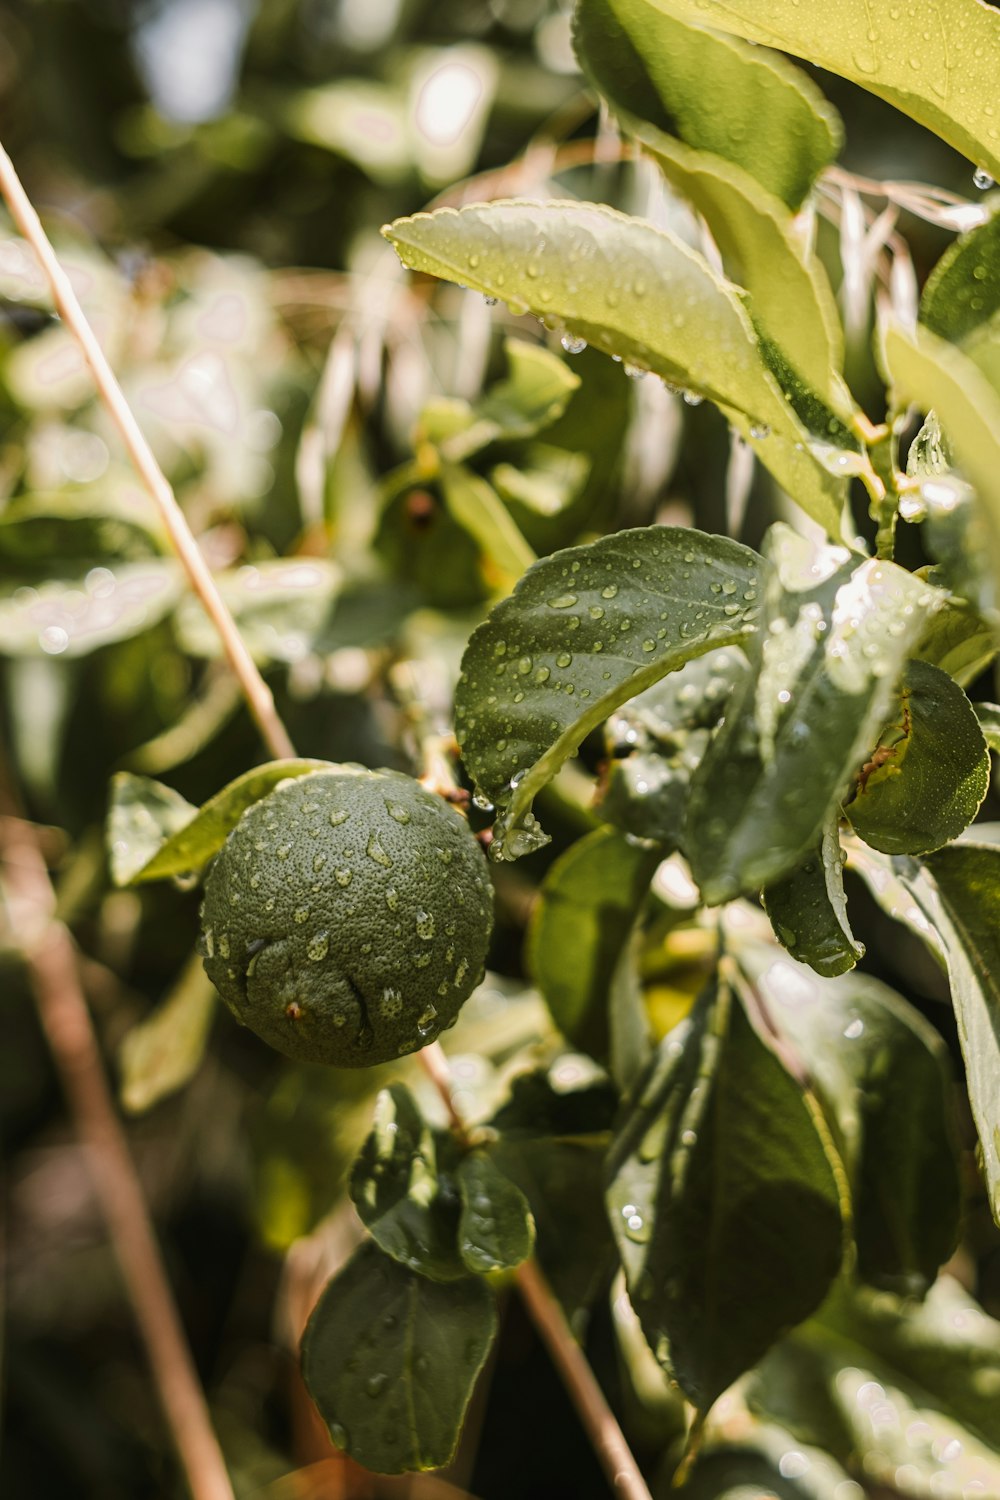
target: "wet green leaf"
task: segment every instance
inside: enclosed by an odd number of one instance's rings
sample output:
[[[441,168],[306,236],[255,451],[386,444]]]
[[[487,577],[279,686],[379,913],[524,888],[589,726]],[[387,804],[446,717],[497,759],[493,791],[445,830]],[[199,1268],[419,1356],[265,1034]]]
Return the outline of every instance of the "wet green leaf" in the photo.
[[[806,449],[808,434],[793,414],[764,358],[738,290],[710,269],[706,261],[671,234],[602,206],[571,202],[526,203],[502,201],[397,220],[384,231],[406,265],[500,297],[639,369],[652,371],[668,381],[710,398],[746,427],[765,466],[775,457],[780,479],[797,501],[829,532],[839,535],[844,488]]]
[[[127,1033],[121,1045],[119,1056],[121,1075],[120,1092],[123,1107],[132,1114],[142,1113],[189,1082],[202,1062],[218,1000],[215,991],[197,954],[186,965],[172,991],[156,1009]]]
[[[843,136],[839,117],[808,76],[781,57],[760,52],[728,36],[677,19],[672,6],[653,0],[579,0],[575,17],[574,37],[577,54],[593,83],[616,108],[622,102],[636,116],[673,135],[689,147],[732,163],[767,192],[797,210],[819,172],[836,156]]]
[[[889,854],[916,854],[935,849],[957,837],[974,819],[989,786],[990,764],[983,734],[973,708],[960,687],[945,672],[922,661],[911,661],[906,667],[891,721],[861,772],[857,793],[845,809],[855,831],[871,846]]]
[[[492,1292],[478,1276],[444,1285],[409,1271],[370,1243],[358,1250],[342,1271],[329,1282],[309,1320],[301,1349],[305,1382],[336,1444],[363,1466],[385,1474],[430,1469],[447,1465],[454,1452],[472,1389],[496,1333],[496,1313]]]
[[[743,972],[758,989],[772,1024],[803,1065],[832,1129],[849,1179],[858,1274],[872,1284],[907,1296],[922,1296],[956,1246],[961,1196],[952,1101],[953,1080],[947,1053],[939,1034],[894,991],[861,973],[825,981],[767,947],[750,942],[735,950]]]
[[[994,84],[1000,68],[1000,21],[990,6],[967,0],[915,0],[905,9],[889,0],[842,0],[835,10],[800,5],[798,0],[774,0],[764,8],[754,0],[659,0],[670,13],[695,25],[708,26],[786,51],[848,79],[884,99],[942,137],[980,167],[1000,178],[1000,129],[993,114]]]
[[[433,1129],[421,1113],[410,1091],[402,1084],[394,1084],[381,1092],[376,1102],[373,1125],[351,1172],[350,1193],[359,1215],[382,1250],[407,1268],[438,1281],[453,1281],[469,1273],[459,1250],[459,1193],[455,1176],[459,1158],[458,1149],[447,1132]]]
[[[757,1361],[781,1332],[809,1315],[824,1298],[841,1260],[841,1210],[836,1180],[805,1095],[751,1025],[738,999],[722,981],[701,999],[691,1017],[669,1035],[610,1155],[608,1208],[627,1277],[630,1295],[651,1347],[690,1399],[702,1410]]]
[[[501,602],[468,641],[455,702],[456,733],[469,772],[502,813],[493,847],[510,859],[544,842],[530,809],[534,797],[590,732],[621,704],[676,668],[716,647],[738,643],[754,631],[764,567],[758,555],[735,543],[685,528],[656,527],[619,533],[542,559],[524,575],[511,597]]]
[[[815,844],[886,718],[896,678],[945,595],[894,564],[871,559],[856,564],[844,549],[828,548],[817,551],[775,527],[770,545],[786,584],[784,596],[776,605],[755,673],[733,699],[722,728],[693,777],[686,840],[694,875],[707,902],[714,905],[782,879]]]
[[[112,802],[109,818],[109,838],[113,857],[112,871],[116,884],[131,884],[199,871],[221,847],[245,810],[273,790],[280,782],[315,771],[331,769],[330,762],[296,759],[273,762],[257,767],[234,780],[199,809],[195,809],[162,784],[127,773],[118,773],[112,784]]]
[[[854,937],[849,924],[843,881],[843,862],[839,834],[839,818],[835,811],[823,831],[820,845],[781,880],[765,887],[762,900],[776,936],[793,957],[808,965],[820,975],[830,977],[842,974],[853,968],[866,949]]]
[[[461,1199],[458,1240],[461,1257],[468,1270],[480,1274],[513,1269],[530,1255],[534,1240],[534,1223],[527,1200],[516,1184],[503,1174],[485,1151],[476,1149],[462,1158],[457,1170],[457,1183]]]
[[[998,653],[997,631],[973,609],[957,599],[951,598],[936,612],[916,653],[916,659],[927,662],[947,672],[964,690],[990,665]],[[940,576],[936,573],[931,576],[937,582]]]
[[[661,851],[633,843],[614,829],[600,828],[574,843],[550,868],[542,885],[528,931],[526,957],[529,969],[561,1031],[575,1046],[602,1061],[608,1060],[610,1043],[609,1018],[610,992],[614,971],[640,913],[649,884],[661,858]]]

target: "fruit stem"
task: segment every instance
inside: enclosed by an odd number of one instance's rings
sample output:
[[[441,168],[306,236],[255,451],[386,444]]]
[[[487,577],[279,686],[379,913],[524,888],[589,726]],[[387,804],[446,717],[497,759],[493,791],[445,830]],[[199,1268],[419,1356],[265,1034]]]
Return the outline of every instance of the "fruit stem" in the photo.
[[[104,402],[137,471],[158,510],[172,544],[194,590],[217,630],[228,662],[241,687],[268,751],[277,759],[293,758],[294,748],[274,703],[273,696],[248,650],[220,593],[173,491],[131,409],[7,153],[0,142],[0,189],[15,223],[33,249],[47,281],[56,310],[78,344]]]

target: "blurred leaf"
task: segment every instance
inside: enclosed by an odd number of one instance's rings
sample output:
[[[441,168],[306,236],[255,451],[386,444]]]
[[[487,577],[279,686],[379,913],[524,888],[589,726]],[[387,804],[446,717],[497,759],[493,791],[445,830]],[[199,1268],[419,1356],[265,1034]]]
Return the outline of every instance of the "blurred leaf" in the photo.
[[[473,1277],[444,1286],[412,1273],[369,1243],[358,1250],[345,1268],[329,1282],[309,1320],[301,1347],[304,1379],[335,1443],[360,1464],[383,1474],[439,1468],[451,1461],[475,1380],[496,1334],[496,1314],[493,1295],[481,1280]]]
[[[497,441],[521,441],[533,438],[561,417],[581,380],[560,358],[541,345],[514,338],[504,340],[504,351],[509,370],[507,378],[494,384],[468,411],[468,418],[450,435],[440,434],[438,440],[444,459],[451,463],[461,462]]]
[[[809,965],[820,976],[831,977],[850,971],[864,954],[864,946],[855,939],[850,927],[843,883],[843,859],[839,835],[839,815],[834,811],[824,828],[820,845],[781,880],[766,886],[762,893],[762,902],[778,939],[794,958]]]
[[[104,565],[111,559],[147,558],[159,551],[146,528],[117,514],[81,513],[79,499],[74,496],[69,497],[32,495],[30,504],[16,500],[7,505],[0,518],[0,560],[9,576],[51,577],[52,571],[68,571],[87,564]],[[108,584],[103,567],[90,587]]]
[[[113,570],[102,566],[91,569],[83,580],[68,582],[51,580],[36,587],[24,586],[0,600],[0,653],[16,656],[45,655],[70,658],[85,655],[101,647],[134,636],[156,624],[175,606],[183,586],[178,565],[168,559],[119,564]]]
[[[971,704],[959,686],[945,672],[922,661],[909,662],[899,688],[898,709],[861,774],[856,795],[844,809],[855,831],[871,846],[889,854],[926,853],[957,837],[974,819],[989,786],[990,764],[983,734]]]
[[[775,1425],[744,1421],[733,1438],[726,1437],[726,1424],[720,1424],[721,1431],[710,1427],[693,1467],[685,1477],[683,1488],[690,1500],[860,1500],[864,1492],[850,1480],[847,1470],[819,1448],[798,1441],[787,1431]]]
[[[376,1102],[373,1125],[351,1172],[350,1193],[358,1213],[380,1248],[400,1264],[438,1281],[451,1281],[469,1274],[459,1250],[459,1194],[455,1177],[460,1153],[447,1132],[433,1129],[423,1117],[409,1090],[402,1084],[394,1084],[380,1093]]]
[[[961,345],[995,387],[1000,391],[1000,205],[993,203],[987,222],[959,237],[939,260],[925,285],[920,304],[920,320],[937,336]]]
[[[600,827],[575,843],[550,867],[539,893],[527,934],[526,962],[560,1030],[575,1046],[602,1061],[607,1061],[610,1044],[609,1011],[614,971],[637,920],[662,851],[635,844],[614,829]]]
[[[169,789],[149,779],[122,772],[113,779],[108,835],[114,861],[113,876],[116,884],[131,884],[196,872],[220,849],[229,833],[247,808],[259,801],[283,781],[315,771],[332,769],[328,761],[298,759],[272,762],[256,768],[237,778],[197,810]],[[352,769],[341,765],[340,772]]]
[[[799,1322],[820,1305],[841,1260],[841,1206],[835,1177],[804,1094],[755,1031],[736,996],[722,980],[702,997],[691,1017],[668,1036],[615,1145],[609,1161],[608,1209],[627,1277],[630,1295],[652,1350],[702,1412],[734,1381],[753,1365],[784,1329]]]
[[[128,772],[118,772],[112,780],[106,836],[112,880],[115,885],[128,885],[172,836],[188,825],[197,814],[197,809],[170,787]]]
[[[314,558],[270,560],[243,566],[231,573],[215,575],[219,591],[257,663],[296,662],[315,648],[316,640],[326,627],[341,585],[341,571],[334,563]],[[182,647],[192,655],[210,658],[221,656],[222,649],[218,634],[197,598],[188,594],[177,612],[177,628]]]
[[[217,1003],[216,991],[205,974],[200,958],[196,955],[186,965],[171,993],[152,1013],[128,1032],[122,1042],[119,1055],[121,1075],[120,1092],[123,1109],[139,1115],[187,1084],[197,1071],[202,1061]]]
[[[530,1255],[534,1240],[534,1225],[527,1199],[516,1184],[503,1174],[485,1151],[476,1150],[463,1157],[457,1169],[457,1182],[461,1198],[461,1212],[459,1224],[459,1246],[462,1259],[469,1271],[479,1274],[514,1268]]]
[[[521,533],[503,503],[489,483],[463,466],[448,465],[442,471],[440,483],[445,502],[452,516],[474,539],[486,557],[492,560],[513,583],[536,561],[534,552]]]
[[[861,973],[823,981],[765,945],[746,943],[736,948],[737,961],[760,993],[773,1026],[801,1061],[830,1122],[850,1183],[858,1275],[870,1283],[909,1296],[922,1296],[954,1249],[958,1237],[961,1193],[952,1107],[953,1082],[947,1052],[937,1032],[894,991]]]
[[[398,220],[384,231],[407,266],[507,298],[516,309],[527,310],[639,368],[651,370],[672,384],[691,388],[748,424],[762,462],[769,464],[772,451],[786,483],[789,464],[798,476],[789,491],[814,519],[834,535],[841,529],[842,489],[821,463],[812,461],[806,447],[808,435],[797,422],[761,355],[758,340],[735,287],[717,275],[699,255],[669,233],[600,205],[568,202],[523,203],[510,200]]]
[[[997,633],[975,610],[954,599],[948,599],[935,614],[916,654],[916,660],[928,662],[946,672],[965,690],[996,658],[998,648]],[[938,581],[939,575],[933,574],[934,581]]]
[[[584,547],[557,553],[535,564],[469,639],[455,698],[456,733],[471,776],[503,812],[492,847],[511,859],[545,841],[530,811],[533,798],[585,738],[615,708],[672,670],[716,647],[737,643],[753,631],[763,562],[755,553],[727,540],[684,528],[656,527],[619,533]]]
[[[297,90],[285,107],[283,121],[286,129],[298,139],[334,152],[353,162],[374,181],[381,184],[392,184],[400,181],[412,168],[412,150],[407,127],[405,101],[398,90],[373,80],[341,79],[321,87]]]
[[[765,639],[758,669],[733,699],[723,725],[693,777],[685,845],[704,900],[713,906],[783,878],[815,843],[888,714],[894,684],[932,614],[947,596],[890,562],[871,559],[854,563],[844,549],[827,548],[812,552],[815,560],[796,587],[788,587]],[[775,527],[770,546],[784,574],[790,569],[784,554],[803,558],[813,550]]]
[[[987,381],[975,364],[960,350],[921,327],[911,334],[895,326],[888,326],[884,339],[885,360],[898,400],[912,400],[926,412],[933,409],[964,476],[975,489],[983,510],[995,579],[1000,576],[1000,395]],[[1000,50],[1000,25],[997,26],[997,46]]]
[[[992,84],[1000,69],[1000,26],[990,7],[961,0],[915,0],[905,12],[888,0],[845,0],[835,12],[799,7],[798,0],[774,0],[765,13],[753,0],[661,0],[671,14],[696,25],[710,26],[790,53],[848,79],[884,99],[942,137],[978,165],[1000,178],[1000,151],[992,144],[998,135],[991,117]]]
[[[729,163],[793,210],[798,208],[819,172],[837,155],[843,136],[838,116],[808,76],[781,57],[759,52],[732,38],[706,29],[700,18],[692,25],[677,17],[673,5],[655,0],[579,0],[575,18],[575,49],[592,81],[614,106],[623,101],[629,111],[704,154],[711,153]]]
[[[517,504],[543,517],[558,516],[579,497],[587,481],[591,466],[587,453],[577,453],[535,442],[526,448],[523,463],[500,463],[490,471],[490,480],[504,502]]]
[[[980,702],[973,705],[976,714],[988,748],[995,753],[1000,753],[1000,706],[990,703]]]

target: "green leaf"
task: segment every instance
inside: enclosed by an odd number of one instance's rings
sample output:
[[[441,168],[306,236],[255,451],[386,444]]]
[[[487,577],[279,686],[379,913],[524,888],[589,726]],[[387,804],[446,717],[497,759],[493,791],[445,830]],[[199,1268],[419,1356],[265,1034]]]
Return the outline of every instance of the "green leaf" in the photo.
[[[175,606],[183,588],[178,564],[164,558],[91,569],[83,580],[42,582],[38,587],[23,587],[0,601],[0,655],[80,657],[110,644],[130,638],[158,623]]]
[[[506,338],[503,346],[509,369],[509,377],[494,384],[474,405],[444,399],[431,402],[422,414],[416,439],[429,441],[439,448],[443,461],[458,464],[498,441],[521,441],[535,437],[562,416],[580,383],[580,377],[544,346],[515,338]]]
[[[327,1286],[309,1320],[302,1343],[302,1365],[305,1381],[334,1442],[362,1466],[385,1474],[430,1469],[446,1465],[453,1456],[472,1389],[496,1333],[494,1296],[482,1280],[473,1277],[444,1286],[408,1270],[369,1243],[363,1246]]]
[[[803,1065],[831,1126],[850,1184],[858,1274],[872,1284],[908,1296],[922,1296],[956,1246],[958,1236],[961,1194],[952,1105],[953,1081],[947,1051],[938,1033],[903,999],[886,986],[861,973],[823,981],[766,945],[746,942],[734,951],[742,970],[757,989],[772,1024]]]
[[[530,811],[533,799],[585,737],[619,706],[671,671],[714,648],[739,643],[754,631],[765,564],[756,553],[730,541],[685,528],[654,527],[610,535],[592,544],[559,552],[535,564],[471,637],[465,652],[455,702],[456,734],[471,776],[502,812],[493,846],[500,857],[513,858],[545,841]]]
[[[529,971],[547,1003],[557,1026],[574,1045],[602,1062],[609,1058],[609,997],[614,970],[630,936],[662,852],[636,844],[612,828],[600,828],[574,843],[547,872],[528,928],[526,956]]]
[[[216,993],[203,968],[200,957],[194,956],[186,965],[171,993],[151,1014],[132,1028],[122,1040],[119,1057],[121,1076],[120,1092],[123,1108],[133,1114],[142,1113],[189,1082],[202,1062],[217,1001]]]
[[[958,349],[921,327],[911,334],[891,325],[884,336],[884,356],[898,402],[913,401],[926,412],[933,409],[963,474],[976,490],[987,525],[989,547],[995,576],[1000,578],[1000,397],[971,360]],[[997,30],[1000,35],[1000,13],[997,13]]]
[[[781,880],[766,887],[762,893],[762,901],[777,938],[793,956],[826,978],[839,975],[852,969],[865,952],[864,946],[855,940],[849,924],[843,881],[843,860],[838,828],[839,818],[834,812],[823,831],[820,846]]]
[[[839,117],[808,76],[781,57],[760,52],[732,38],[677,19],[670,4],[651,0],[578,0],[573,38],[583,69],[616,111],[622,102],[632,113],[702,153],[710,153],[730,163],[791,209],[798,209],[819,172],[837,156],[843,133]]]
[[[681,846],[691,777],[702,758],[733,688],[749,669],[745,656],[737,649],[713,651],[683,667],[620,708],[606,723],[605,741],[609,758],[598,807],[601,817],[632,836],[663,843],[668,854]]]
[[[260,664],[272,662],[294,663],[312,651],[330,618],[343,580],[339,566],[327,560],[310,557],[262,561],[215,576],[219,591],[254,659]],[[177,627],[181,644],[190,654],[213,659],[223,653],[218,633],[196,596],[188,595],[177,612]]]
[[[995,81],[1000,71],[1000,15],[977,0],[913,0],[905,9],[890,0],[842,0],[835,10],[800,5],[798,0],[773,0],[764,8],[755,0],[659,0],[672,15],[696,25],[707,26],[783,50],[848,79],[889,102],[937,134],[994,177],[1000,177],[1000,125],[994,115]]]
[[[434,1130],[424,1118],[406,1085],[394,1083],[377,1096],[373,1125],[351,1172],[350,1193],[359,1215],[381,1249],[407,1268],[441,1282],[462,1278],[469,1272],[459,1251],[459,1201],[455,1178],[459,1157],[458,1149],[446,1131]]]
[[[536,560],[535,554],[497,494],[487,481],[463,466],[448,465],[443,468],[440,479],[441,491],[447,507],[453,517],[475,540],[483,553],[514,581]]]
[[[809,1315],[824,1298],[841,1260],[841,1210],[836,1180],[805,1096],[755,1031],[736,997],[722,981],[699,1002],[691,1017],[669,1035],[610,1156],[608,1206],[633,1301],[651,1348],[701,1411],[757,1361],[781,1332]]]
[[[1000,1130],[997,1126],[996,1100],[1000,1094],[1000,846],[962,842],[951,844],[919,861],[904,857],[888,858],[860,848],[851,851],[850,863],[865,880],[877,900],[890,915],[905,923],[924,941],[947,969],[966,1074],[966,1083],[981,1150],[982,1169],[993,1216],[1000,1224]]]
[[[938,337],[960,344],[996,388],[1000,391],[1000,207],[994,203],[988,221],[959,237],[940,259],[927,281],[921,298],[920,319]]]
[[[513,1269],[531,1254],[534,1238],[534,1224],[527,1200],[516,1184],[503,1174],[485,1151],[476,1150],[463,1157],[457,1171],[457,1181],[461,1199],[461,1211],[458,1234],[461,1257],[468,1270],[478,1274]]]
[[[986,635],[993,648],[984,665],[996,651],[996,626],[1000,619],[997,597],[998,579],[991,562],[990,518],[978,503],[975,490],[954,472],[936,414],[932,410],[914,440],[907,458],[907,474],[921,481],[915,495],[904,496],[899,509],[904,518],[923,520],[923,541],[927,552],[937,565],[932,579],[950,588],[957,597],[952,606],[958,610],[966,600],[981,617],[976,628],[977,616],[953,622],[961,633],[973,637],[957,652],[962,670],[970,673],[987,650]],[[922,649],[920,655],[947,669],[946,663]],[[939,617],[936,629],[946,629],[946,621]],[[954,673],[962,686],[966,683]]]
[[[504,501],[522,507],[535,514],[546,517],[558,516],[579,497],[587,482],[591,466],[588,455],[535,442],[526,449],[523,460],[517,465],[506,463],[495,465],[490,474],[490,480]]]
[[[702,257],[667,232],[603,206],[570,202],[526,203],[509,200],[399,219],[383,230],[406,265],[507,299],[515,310],[528,311],[632,365],[712,399],[753,437],[756,452],[813,518],[834,535],[840,532],[844,489],[806,449],[809,435],[797,420],[763,358],[756,334],[736,288],[716,274]]]
[[[197,810],[162,784],[127,773],[119,773],[113,780],[108,836],[112,853],[112,874],[116,884],[123,885],[189,874],[202,868],[219,849],[246,809],[267,795],[282,781],[332,767],[328,761],[291,759],[261,765],[237,778]]]
[[[114,884],[120,886],[130,884],[169,838],[188,825],[197,814],[197,808],[170,787],[151,779],[121,771],[113,776],[106,831],[106,839],[111,877]]]
[[[998,644],[996,631],[973,609],[958,599],[949,598],[934,616],[929,628],[916,653],[916,658],[946,671],[964,690],[987,668],[997,655]],[[931,581],[937,581],[940,575],[935,572]]]
[[[724,724],[692,779],[685,844],[705,902],[715,905],[782,879],[819,840],[822,829],[866,755],[889,711],[894,683],[945,595],[892,563],[870,559],[856,565],[844,548],[813,549],[785,529],[773,528],[770,545],[785,584],[755,672],[732,699]]]
[[[981,729],[988,748],[995,753],[1000,753],[1000,706],[985,702],[980,702],[973,705]]]
[[[955,838],[973,821],[989,787],[990,763],[984,737],[973,708],[960,687],[945,672],[920,660],[907,664],[892,721],[862,770],[857,793],[844,809],[856,832],[871,846],[890,854],[928,853]]]

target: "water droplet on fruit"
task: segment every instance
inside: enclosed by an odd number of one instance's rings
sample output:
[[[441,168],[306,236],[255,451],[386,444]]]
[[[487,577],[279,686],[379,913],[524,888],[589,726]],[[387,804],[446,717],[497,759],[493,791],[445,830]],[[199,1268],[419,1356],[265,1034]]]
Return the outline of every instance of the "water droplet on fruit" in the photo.
[[[337,882],[341,887],[345,888],[350,885],[352,878],[352,871],[348,868],[338,868],[335,872],[335,878]]]
[[[433,915],[422,909],[418,909],[415,917],[417,934],[423,941],[429,941],[435,936],[435,920]]]
[[[404,825],[409,823],[411,820],[410,812],[403,806],[397,803],[393,803],[386,801],[386,809],[389,815],[397,822]]]
[[[307,948],[308,957],[313,961],[319,962],[327,957],[329,950],[329,936],[325,931],[312,936]]]
[[[392,868],[392,860],[383,847],[376,832],[372,832],[369,837],[366,850],[368,857],[375,863],[384,868]]]

